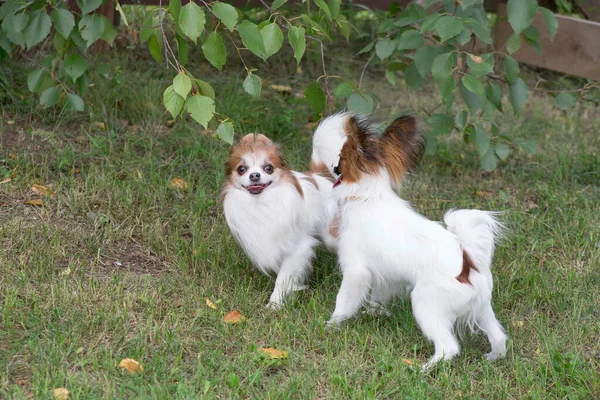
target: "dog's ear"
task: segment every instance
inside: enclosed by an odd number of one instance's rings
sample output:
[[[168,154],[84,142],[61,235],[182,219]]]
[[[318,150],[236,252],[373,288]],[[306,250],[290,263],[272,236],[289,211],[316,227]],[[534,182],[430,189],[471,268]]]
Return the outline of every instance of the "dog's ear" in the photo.
[[[374,174],[378,173],[381,166],[381,152],[378,145],[378,139],[371,133],[372,129],[369,122],[352,115],[345,123],[344,128],[347,138],[340,155],[340,160],[339,169],[346,182],[353,182],[359,180],[361,172],[369,174]]]
[[[244,136],[241,140],[239,144],[241,146],[243,146],[255,144],[259,145],[272,146],[273,142],[268,138],[265,135],[261,134],[252,133]]]
[[[381,148],[384,158],[384,162],[392,180],[395,184],[399,184],[406,173],[413,172],[419,164],[422,158],[425,147],[425,141],[423,135],[418,131],[416,118],[411,115],[398,118],[391,125],[387,127],[380,139]]]

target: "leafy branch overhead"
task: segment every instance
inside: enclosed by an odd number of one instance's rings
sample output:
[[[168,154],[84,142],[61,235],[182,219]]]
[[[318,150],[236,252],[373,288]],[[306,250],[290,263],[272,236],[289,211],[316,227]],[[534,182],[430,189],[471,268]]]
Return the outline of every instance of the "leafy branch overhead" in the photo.
[[[261,0],[265,13],[246,13],[226,2],[201,0],[182,5],[180,0],[170,0],[167,7],[147,9],[139,30],[139,41],[146,44],[153,59],[171,67],[174,75],[172,83],[163,91],[163,104],[174,119],[186,114],[205,128],[214,125],[217,136],[229,143],[233,142],[235,121],[218,112],[219,104],[215,91],[206,77],[196,77],[186,67],[190,45],[199,47],[207,62],[220,72],[232,57],[239,58],[246,72],[242,88],[253,100],[261,97],[262,83],[259,71],[248,67],[249,56],[265,62],[288,46],[296,63],[301,63],[307,49],[313,46],[319,51],[321,67],[303,93],[314,114],[320,117],[326,110],[333,111],[334,98],[345,101],[346,109],[368,115],[377,104],[370,92],[362,86],[365,70],[372,64],[383,66],[389,85],[395,85],[400,72],[410,90],[419,90],[424,83],[431,80],[437,84],[440,104],[429,116],[428,152],[434,151],[437,137],[460,131],[466,141],[477,146],[482,168],[492,170],[517,146],[527,151],[535,148],[528,142],[515,140],[496,123],[497,115],[509,111],[502,99],[507,99],[514,113],[521,112],[531,91],[542,89],[528,86],[512,54],[526,44],[541,51],[540,32],[532,24],[535,14],[540,13],[551,38],[557,33],[558,24],[554,14],[533,0],[508,0],[508,21],[514,32],[502,48],[493,49],[492,24],[480,0],[443,1],[428,0],[422,5],[414,3],[403,9],[393,2],[388,11],[378,16],[376,33],[356,57],[366,60],[359,79],[329,75],[326,66],[326,48],[338,35],[348,40],[354,31],[361,38],[370,36],[350,20],[355,13],[350,5],[343,5],[340,0],[307,0],[299,7],[282,12],[287,0]],[[60,0],[6,0],[0,9],[0,58],[8,57],[15,47],[30,49],[48,40],[54,51],[29,73],[27,84],[29,90],[39,96],[39,104],[44,107],[60,106],[82,112],[90,72],[110,79],[111,73],[100,65],[92,69],[87,60],[89,50],[98,40],[113,45],[117,30],[106,18],[96,13],[102,0],[77,0],[77,13]],[[555,91],[558,108],[565,110],[599,86],[591,82],[583,88],[570,91]],[[129,24],[118,2],[117,9],[124,24]],[[475,48],[486,50],[475,53]]]

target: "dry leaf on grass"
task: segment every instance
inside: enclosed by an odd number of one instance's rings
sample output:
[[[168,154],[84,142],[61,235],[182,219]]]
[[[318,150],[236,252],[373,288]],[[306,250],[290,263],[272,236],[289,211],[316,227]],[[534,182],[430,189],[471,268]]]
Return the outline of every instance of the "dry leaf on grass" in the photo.
[[[59,400],[66,400],[69,398],[70,392],[68,389],[64,388],[57,388],[53,390],[53,393],[54,399]]]
[[[413,365],[413,362],[409,359],[403,359],[403,362],[408,365],[411,366]]]
[[[44,186],[36,184],[34,184],[31,188],[32,192],[42,196],[50,196],[54,194],[54,192],[50,189]]]
[[[44,207],[46,204],[40,199],[30,199],[32,200],[28,200],[23,203],[25,205],[29,205],[33,206]]]
[[[169,184],[169,187],[175,189],[187,190],[188,188],[189,187],[187,182],[182,179],[178,177],[176,177],[171,180]]]
[[[11,180],[11,178],[7,178],[5,179],[1,181],[0,180],[0,184],[4,184],[10,182]]]
[[[289,354],[285,351],[280,350],[273,348],[262,348],[261,346],[260,350],[271,359],[287,359]]]
[[[210,300],[207,297],[205,300],[207,306],[212,309],[217,310],[217,306]]]
[[[122,359],[119,364],[119,368],[120,367],[126,370],[130,373],[134,374],[135,373],[143,372],[143,368],[142,366],[139,362],[135,360],[130,358],[125,358],[127,359]]]
[[[239,311],[235,310],[231,312],[224,316],[223,321],[227,323],[234,324],[241,323],[248,319],[239,312]]]

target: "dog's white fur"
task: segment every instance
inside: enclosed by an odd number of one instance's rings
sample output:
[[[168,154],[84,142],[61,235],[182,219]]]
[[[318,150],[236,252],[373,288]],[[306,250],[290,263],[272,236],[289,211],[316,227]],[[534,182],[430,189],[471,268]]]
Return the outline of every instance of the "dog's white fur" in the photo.
[[[447,228],[420,215],[394,192],[393,185],[385,168],[381,167],[378,174],[362,174],[357,182],[347,183],[343,180],[332,192],[339,206],[340,226],[338,253],[343,279],[336,301],[336,308],[327,325],[338,324],[355,315],[364,302],[373,311],[385,311],[385,306],[391,298],[409,290],[415,318],[424,335],[435,344],[435,355],[423,366],[426,370],[442,359],[449,360],[459,354],[460,349],[454,331],[456,326],[469,326],[472,330],[481,329],[487,336],[491,345],[491,351],[485,358],[492,360],[506,353],[506,336],[503,328],[497,320],[491,305],[493,283],[491,265],[496,240],[504,229],[492,212],[473,210],[448,211],[444,218]],[[329,139],[333,147],[346,142],[340,139],[337,129],[319,131],[317,157],[334,165],[339,161],[339,148],[337,159],[332,151],[319,151]],[[478,271],[471,270],[469,277],[471,285],[459,282],[456,277],[461,273],[464,251],[469,255]],[[335,121],[341,126],[339,115]]]
[[[282,179],[282,174],[277,168],[272,175],[264,174],[263,167],[268,161],[268,152],[257,150],[244,154],[243,158],[248,170],[239,177],[234,169],[231,174],[236,176],[225,184],[223,190],[223,204],[226,221],[233,235],[255,266],[264,274],[277,276],[274,289],[267,306],[278,309],[293,292],[306,288],[305,282],[311,271],[311,266],[320,238],[324,238],[330,246],[336,245],[328,232],[328,224],[335,209],[335,205],[329,195],[332,190],[331,181],[317,174],[311,174],[318,187],[314,186],[305,174],[291,170],[301,187],[303,196],[288,179]],[[252,184],[248,178],[252,172],[261,173],[261,183],[266,184],[272,182],[259,194],[251,194],[244,187]]]

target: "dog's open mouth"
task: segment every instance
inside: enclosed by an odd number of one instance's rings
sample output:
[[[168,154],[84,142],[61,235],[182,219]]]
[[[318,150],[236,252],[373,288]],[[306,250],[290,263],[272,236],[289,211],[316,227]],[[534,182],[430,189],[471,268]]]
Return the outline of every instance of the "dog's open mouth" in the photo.
[[[263,192],[265,188],[269,186],[272,182],[269,182],[265,184],[253,184],[248,186],[244,186],[245,189],[250,193],[254,195],[257,195]]]
[[[341,184],[342,179],[342,175],[339,175],[335,182],[334,181],[333,188],[334,188],[339,185]]]

